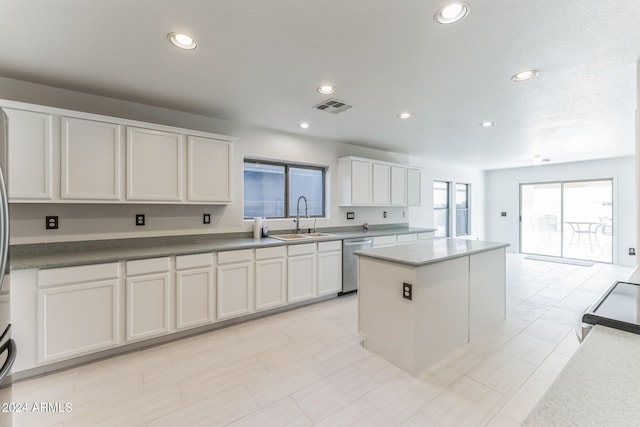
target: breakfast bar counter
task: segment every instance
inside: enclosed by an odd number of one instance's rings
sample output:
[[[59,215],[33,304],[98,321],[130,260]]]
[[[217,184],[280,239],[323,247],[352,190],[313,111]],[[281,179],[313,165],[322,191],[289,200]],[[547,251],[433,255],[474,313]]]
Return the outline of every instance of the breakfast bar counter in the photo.
[[[505,288],[506,282],[505,249],[509,244],[460,239],[435,239],[408,245],[358,251],[358,327],[365,340],[366,347],[414,375],[480,335],[505,318]]]

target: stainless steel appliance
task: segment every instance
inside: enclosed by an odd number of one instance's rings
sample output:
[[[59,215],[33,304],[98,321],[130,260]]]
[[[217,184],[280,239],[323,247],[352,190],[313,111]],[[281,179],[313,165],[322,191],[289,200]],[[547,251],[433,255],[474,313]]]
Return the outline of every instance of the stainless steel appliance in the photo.
[[[4,171],[6,170],[6,161],[8,158],[7,117],[4,112],[0,108],[0,293],[5,280],[5,273],[8,273],[9,267],[8,263],[9,239],[9,220],[8,197],[7,189]],[[4,326],[2,319],[10,319],[9,313],[0,313],[0,331],[3,331],[0,336],[0,385],[4,383],[8,383],[8,375],[16,357],[16,347],[15,342],[11,339],[10,332],[11,326],[9,322]],[[0,310],[8,310],[10,304],[0,304]]]
[[[366,237],[365,238],[345,239],[343,242],[342,287],[342,291],[339,295],[355,292],[357,291],[357,257],[354,253],[355,251],[372,247],[373,239],[374,238]]]
[[[576,332],[580,340],[584,340],[592,327],[597,324],[633,333],[640,334],[640,284],[627,282],[618,281],[613,284],[583,315],[576,326]]]

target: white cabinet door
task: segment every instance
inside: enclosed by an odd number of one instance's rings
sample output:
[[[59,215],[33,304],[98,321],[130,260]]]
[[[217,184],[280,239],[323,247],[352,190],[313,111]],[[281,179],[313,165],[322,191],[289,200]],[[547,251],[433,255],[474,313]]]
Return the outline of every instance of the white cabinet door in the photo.
[[[352,160],[351,163],[351,204],[371,205],[372,201],[372,166],[371,162]]]
[[[52,129],[52,115],[12,109],[4,109],[8,117],[8,180],[9,198],[15,200],[19,199],[36,200],[49,200],[53,198],[52,187],[52,146],[53,142]]]
[[[309,299],[315,297],[317,293],[316,288],[316,253],[310,254],[288,257],[288,302],[290,303]]]
[[[407,168],[407,204],[410,206],[421,206],[421,170],[419,169]]]
[[[279,258],[258,260],[255,263],[255,310],[259,311],[283,305],[286,301],[286,281],[285,268],[286,266],[284,257]]]
[[[212,267],[203,267],[205,268],[190,269],[176,272],[176,329],[180,330],[207,324],[213,322],[214,318],[214,276]]]
[[[317,295],[321,296],[340,292],[342,288],[342,251],[332,251],[330,252],[322,252],[318,253],[318,272]]]
[[[395,166],[391,166],[391,205],[407,205],[406,180],[406,168]]]
[[[434,232],[421,232],[423,233],[418,233],[418,240],[426,240],[433,239],[435,236]]]
[[[38,362],[42,363],[65,359],[110,348],[118,345],[118,331],[119,327],[118,306],[118,278],[110,280],[52,287],[38,290]]]
[[[231,192],[231,172],[232,158],[231,143],[207,138],[189,136],[188,141],[188,161],[187,165],[188,175],[188,200],[198,202],[231,203],[232,199]]]
[[[135,276],[126,280],[126,342],[132,342],[165,334],[169,332],[170,318],[170,294],[169,290],[170,286],[169,272]]]
[[[374,163],[372,164],[373,182],[373,205],[388,205],[390,202],[390,185],[391,179],[390,170],[391,170],[390,166],[385,164]]]
[[[121,172],[121,126],[116,124],[64,117],[61,120],[61,198],[66,199],[91,200],[120,200],[121,196],[120,182]]]
[[[140,201],[181,201],[183,186],[183,136],[176,134],[140,128],[127,128],[127,200]]]
[[[221,320],[240,316],[251,313],[251,302],[252,298],[251,291],[253,284],[252,268],[253,262],[249,261],[231,264],[219,265],[217,273],[217,319]]]

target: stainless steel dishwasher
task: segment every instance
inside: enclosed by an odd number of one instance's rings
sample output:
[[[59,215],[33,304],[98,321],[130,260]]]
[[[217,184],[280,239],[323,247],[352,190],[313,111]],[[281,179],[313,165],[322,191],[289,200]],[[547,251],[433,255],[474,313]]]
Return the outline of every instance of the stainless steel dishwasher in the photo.
[[[342,287],[342,291],[339,295],[350,293],[357,291],[357,256],[353,253],[358,250],[372,247],[373,238],[369,237],[361,238],[347,239],[343,240],[343,266],[342,270],[343,274]]]

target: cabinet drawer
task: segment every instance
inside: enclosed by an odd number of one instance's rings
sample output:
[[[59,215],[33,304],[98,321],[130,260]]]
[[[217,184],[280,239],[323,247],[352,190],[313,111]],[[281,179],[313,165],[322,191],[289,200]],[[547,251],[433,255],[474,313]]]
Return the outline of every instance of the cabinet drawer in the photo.
[[[422,233],[418,233],[418,240],[424,240],[433,239],[434,237],[434,232],[424,232]]]
[[[252,249],[244,249],[242,250],[229,251],[219,252],[218,255],[218,264],[223,264],[250,261],[252,260]]]
[[[310,243],[308,244],[300,244],[292,245],[288,246],[288,255],[291,256],[315,253],[316,249],[316,243]]]
[[[284,246],[277,246],[279,247],[260,248],[256,249],[256,253],[255,254],[256,260],[268,259],[279,258],[284,257],[285,253],[284,250]]]
[[[162,257],[160,258],[146,259],[140,260],[128,261],[126,264],[126,272],[127,276],[142,275],[140,274],[159,273],[169,271],[170,268],[169,257]]]
[[[374,237],[373,242],[373,246],[375,247],[388,246],[392,246],[396,244],[396,237],[395,235],[391,235],[389,236],[380,236]]]
[[[176,269],[178,270],[195,268],[204,267],[208,267],[212,265],[212,253],[205,253],[203,254],[196,254],[190,255],[176,256]]]
[[[417,242],[417,234],[415,233],[411,233],[409,234],[402,234],[397,236],[397,243],[400,244],[409,244]]]
[[[47,269],[38,271],[38,287],[46,287],[70,284],[96,281],[119,278],[119,267],[118,263],[110,263],[108,264],[103,264]]]
[[[318,242],[318,252],[323,252],[336,251],[341,250],[342,246],[342,241],[340,240],[336,240],[338,241],[322,242]]]

